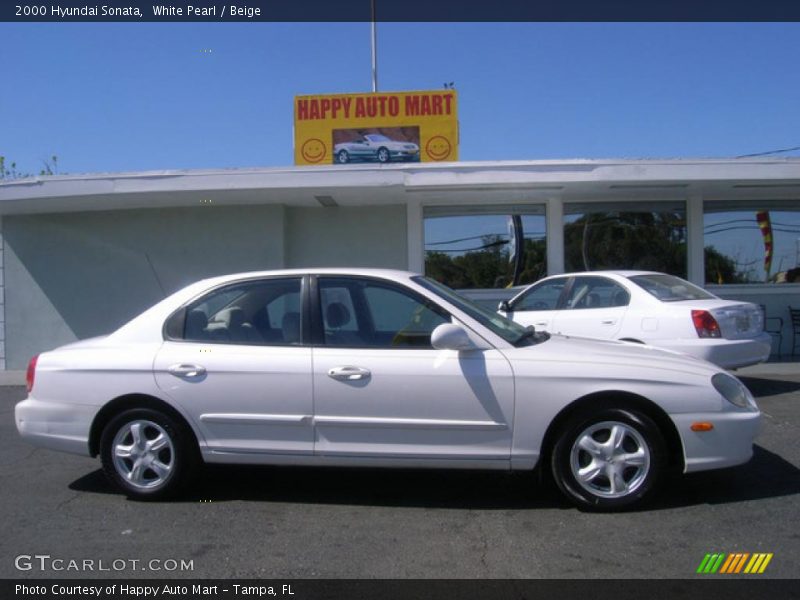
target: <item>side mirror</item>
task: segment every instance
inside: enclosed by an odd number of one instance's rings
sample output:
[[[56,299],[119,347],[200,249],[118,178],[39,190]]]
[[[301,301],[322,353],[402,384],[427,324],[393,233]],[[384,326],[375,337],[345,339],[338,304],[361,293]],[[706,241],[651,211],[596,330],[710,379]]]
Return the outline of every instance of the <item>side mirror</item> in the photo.
[[[512,312],[512,309],[510,305],[508,300],[504,300],[499,303],[498,308],[497,310],[500,311],[508,313],[508,312]]]
[[[477,349],[478,347],[471,339],[465,329],[458,325],[449,323],[445,323],[436,327],[431,334],[431,344],[435,349],[460,351]]]

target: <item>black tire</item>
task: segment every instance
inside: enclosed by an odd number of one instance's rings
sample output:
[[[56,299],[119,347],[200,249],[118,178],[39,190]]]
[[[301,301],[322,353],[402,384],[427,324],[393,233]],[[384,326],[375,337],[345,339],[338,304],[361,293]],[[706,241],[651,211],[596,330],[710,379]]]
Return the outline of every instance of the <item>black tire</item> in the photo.
[[[383,163],[388,163],[390,160],[390,153],[387,148],[382,147],[377,150],[376,155],[378,162]]]
[[[345,150],[340,150],[336,155],[336,157],[337,163],[341,164],[345,164],[349,162],[350,158],[348,152]]]
[[[184,424],[163,412],[147,408],[136,408],[124,411],[113,418],[104,428],[100,442],[100,450],[103,469],[110,481],[130,497],[145,500],[157,500],[173,496],[187,484],[195,473],[200,461],[198,451],[194,437]]]
[[[554,481],[563,495],[582,510],[601,511],[613,511],[641,506],[652,494],[662,477],[666,462],[666,446],[660,430],[648,416],[638,411],[623,409],[605,409],[594,412],[581,412],[569,420],[562,429],[552,449],[551,466]],[[585,477],[578,477],[582,470]]]

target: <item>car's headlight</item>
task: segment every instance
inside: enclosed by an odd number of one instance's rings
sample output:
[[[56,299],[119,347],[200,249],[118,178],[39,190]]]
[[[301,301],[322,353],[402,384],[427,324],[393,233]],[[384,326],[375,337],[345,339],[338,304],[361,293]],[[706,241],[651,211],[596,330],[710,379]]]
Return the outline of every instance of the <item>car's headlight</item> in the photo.
[[[737,378],[722,372],[714,375],[711,380],[714,387],[727,401],[740,408],[754,411],[758,410],[755,400],[750,392]]]

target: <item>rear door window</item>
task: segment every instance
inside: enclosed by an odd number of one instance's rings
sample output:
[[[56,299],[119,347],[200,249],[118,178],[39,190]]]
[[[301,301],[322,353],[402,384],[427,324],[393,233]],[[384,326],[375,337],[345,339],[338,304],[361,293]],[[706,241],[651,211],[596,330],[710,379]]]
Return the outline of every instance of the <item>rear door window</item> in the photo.
[[[627,306],[630,300],[630,294],[622,286],[611,280],[604,277],[591,277],[581,276],[575,278],[565,303],[565,309],[570,310],[609,308]]]
[[[258,345],[293,345],[302,343],[301,278],[278,278],[266,280],[234,284],[213,290],[172,317],[165,327],[169,338],[195,342]]]

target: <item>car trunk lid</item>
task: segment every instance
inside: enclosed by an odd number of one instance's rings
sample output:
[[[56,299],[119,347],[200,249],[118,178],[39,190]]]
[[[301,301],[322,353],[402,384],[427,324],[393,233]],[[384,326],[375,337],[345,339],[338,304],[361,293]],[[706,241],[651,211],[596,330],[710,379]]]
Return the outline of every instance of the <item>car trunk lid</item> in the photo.
[[[732,340],[755,338],[763,332],[764,324],[764,317],[761,308],[756,304],[717,299],[695,300],[673,303],[685,306],[689,313],[694,310],[699,311],[707,311],[716,321],[719,327],[722,338]]]
[[[763,332],[764,323],[762,310],[757,305],[749,303],[741,303],[713,309],[709,311],[719,324],[721,333],[724,338],[732,340],[754,338]]]

